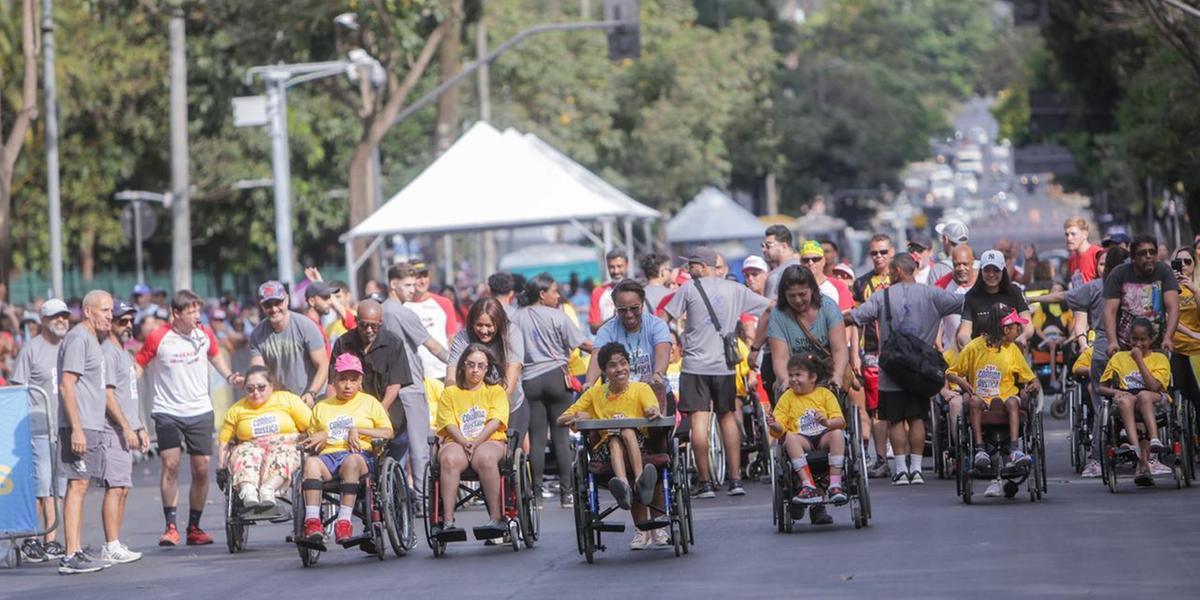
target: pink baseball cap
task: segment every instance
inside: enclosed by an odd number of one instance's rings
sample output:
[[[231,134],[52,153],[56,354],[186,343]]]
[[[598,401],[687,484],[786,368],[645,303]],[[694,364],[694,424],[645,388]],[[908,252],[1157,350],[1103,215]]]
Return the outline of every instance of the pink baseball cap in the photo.
[[[1022,317],[1016,309],[1013,309],[1010,313],[1001,319],[1001,325],[1006,326],[1014,324],[1018,324],[1022,325],[1027,324],[1031,321]]]
[[[334,368],[336,373],[349,372],[356,372],[362,375],[363,371],[362,363],[358,357],[349,353],[343,353],[336,358]]]

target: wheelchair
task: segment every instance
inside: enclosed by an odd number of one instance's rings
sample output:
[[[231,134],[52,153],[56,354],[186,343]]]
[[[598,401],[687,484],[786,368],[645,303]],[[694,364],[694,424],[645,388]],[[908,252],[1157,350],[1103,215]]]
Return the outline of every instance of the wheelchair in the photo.
[[[949,479],[954,471],[955,465],[955,450],[952,446],[949,431],[949,405],[947,399],[940,394],[933,397],[930,406],[930,415],[928,420],[927,437],[929,448],[929,455],[933,458],[935,475],[940,479]]]
[[[260,508],[248,509],[242,505],[239,495],[231,482],[227,481],[222,488],[224,495],[224,509],[226,540],[229,553],[234,554],[245,551],[250,527],[255,524],[264,522],[277,524],[292,521],[292,505],[296,496],[284,497],[277,497],[275,506],[265,509]],[[293,491],[299,487],[299,480],[302,476],[301,469],[295,469],[289,487]]]
[[[388,453],[390,442],[386,440],[373,440],[371,450],[376,459],[376,466],[373,473],[369,473],[361,479],[353,513],[363,526],[363,532],[340,544],[345,548],[356,546],[382,560],[386,557],[386,549],[389,544],[397,557],[403,557],[416,546],[415,512],[415,492],[408,487],[406,473],[401,463]],[[302,484],[303,476],[299,474],[293,479],[292,498],[293,535],[287,540],[296,544],[303,565],[309,568],[317,564],[326,547],[307,542],[304,537],[304,525],[305,515]],[[335,478],[322,483],[320,514],[327,538],[333,538],[333,527],[341,500],[340,493],[341,480]]]
[[[984,445],[991,448],[991,463],[987,468],[977,469],[974,464],[974,457],[977,449],[974,442],[974,432],[969,420],[969,409],[964,404],[964,411],[957,421],[957,466],[956,489],[964,504],[971,505],[973,500],[973,484],[976,479],[990,481],[998,477],[1004,481],[1003,488],[1005,498],[1011,499],[1019,492],[1021,485],[1026,485],[1031,503],[1042,499],[1047,492],[1045,438],[1042,413],[1044,397],[1039,388],[1037,395],[1021,402],[1020,434],[1022,451],[1031,457],[1032,462],[1028,467],[1008,468],[1002,464],[1004,450],[1009,447],[1008,418],[1006,411],[984,410],[982,421]]]
[[[1090,378],[1069,373],[1066,377],[1062,395],[1069,424],[1069,439],[1070,463],[1076,474],[1081,474],[1088,460],[1092,442],[1093,428],[1095,417],[1091,402]]]
[[[690,454],[683,446],[686,442],[686,434],[675,430],[673,417],[667,417],[651,421],[643,418],[581,421],[574,427],[585,435],[592,432],[633,427],[645,427],[649,430],[643,460],[645,464],[653,464],[658,470],[662,501],[661,505],[653,503],[645,504],[651,519],[634,525],[640,530],[645,531],[667,527],[676,557],[688,554],[695,541],[691,509]],[[625,531],[625,522],[613,523],[603,520],[620,508],[614,503],[606,507],[600,504],[599,489],[606,488],[613,475],[609,464],[593,460],[591,444],[583,443],[578,446],[573,464],[572,493],[574,497],[574,510],[577,550],[591,565],[594,561],[596,551],[606,551],[602,538],[602,533],[620,533]],[[662,450],[655,453],[651,448]]]
[[[846,422],[845,434],[845,457],[842,486],[848,498],[852,521],[856,529],[867,527],[872,517],[866,458],[862,445],[861,426],[858,410],[842,393],[838,395]],[[779,533],[793,533],[795,522],[803,517],[805,505],[793,504],[792,499],[801,486],[799,474],[795,473],[782,443],[775,443],[773,451],[774,474],[772,478],[773,506],[773,522]],[[829,481],[828,451],[814,449],[805,453],[814,481],[820,490],[828,489]]]
[[[514,552],[519,551],[521,543],[527,548],[533,548],[540,536],[540,511],[535,508],[536,496],[533,485],[531,463],[520,447],[519,439],[511,433],[507,438],[506,452],[498,465],[501,478],[501,519],[504,523],[503,529],[484,526],[474,527],[472,533],[477,540],[490,540],[504,537]],[[443,525],[440,473],[438,455],[442,442],[438,436],[430,436],[431,454],[424,474],[425,504],[425,533],[427,542],[435,557],[445,556],[448,543],[468,541],[465,530],[435,532],[435,527]],[[483,487],[479,484],[479,477],[469,465],[461,474],[455,506],[456,512],[474,503],[486,504]]]
[[[762,404],[753,395],[742,401],[741,412],[742,443],[741,454],[745,472],[745,479],[769,481],[772,471],[771,440],[766,418],[766,412]]]
[[[727,472],[724,443],[717,412],[711,412],[708,438],[709,444],[708,456],[709,460],[709,481],[718,488],[725,483]],[[695,457],[689,442],[686,448],[689,470],[687,471],[692,479],[692,484],[699,481]],[[683,418],[684,425],[680,432],[690,431],[690,422],[686,414]]]
[[[1160,437],[1166,449],[1158,456],[1161,463],[1170,467],[1177,489],[1191,486],[1195,476],[1195,464],[1194,447],[1191,441],[1195,439],[1193,428],[1193,409],[1190,402],[1178,390],[1169,388],[1164,399],[1156,406],[1156,419]],[[1112,398],[1104,398],[1098,417],[1102,425],[1101,455],[1102,478],[1111,493],[1117,493],[1118,470],[1128,465],[1136,465],[1138,458],[1132,450],[1121,446],[1128,441],[1118,408]],[[1140,411],[1135,411],[1136,423],[1143,423]]]

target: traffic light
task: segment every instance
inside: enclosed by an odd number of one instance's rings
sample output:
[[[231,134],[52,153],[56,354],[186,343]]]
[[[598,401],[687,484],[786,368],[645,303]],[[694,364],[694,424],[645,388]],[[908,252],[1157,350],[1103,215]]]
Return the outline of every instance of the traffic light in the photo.
[[[604,16],[606,21],[620,21],[628,24],[616,26],[609,29],[607,34],[609,51],[608,56],[610,60],[619,60],[640,58],[640,35],[638,23],[639,7],[637,0],[604,0]]]

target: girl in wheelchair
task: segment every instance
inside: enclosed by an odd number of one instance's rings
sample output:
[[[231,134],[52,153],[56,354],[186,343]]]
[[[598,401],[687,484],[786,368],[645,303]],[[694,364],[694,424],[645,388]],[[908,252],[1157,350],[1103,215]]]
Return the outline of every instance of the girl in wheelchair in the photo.
[[[504,370],[488,346],[473,342],[462,354],[456,366],[456,385],[446,387],[439,400],[434,426],[441,445],[437,453],[443,522],[434,526],[433,536],[459,531],[454,521],[456,501],[462,474],[469,466],[478,476],[489,512],[489,520],[485,527],[506,530],[502,515],[500,460],[505,456],[510,403],[498,376]]]
[[[320,452],[317,456],[306,456],[303,466],[303,484],[305,512],[304,538],[314,545],[323,546],[325,541],[320,511],[323,482],[338,478],[341,482],[340,506],[334,528],[336,541],[340,543],[350,539],[353,533],[352,518],[361,478],[374,470],[374,456],[368,453],[374,438],[389,440],[395,435],[387,412],[376,398],[361,391],[363,369],[360,358],[346,352],[335,360],[335,395],[322,400],[313,407],[309,436],[302,444],[303,449]]]
[[[592,419],[657,418],[661,416],[658,400],[652,388],[646,383],[630,381],[629,353],[619,341],[603,345],[597,356],[604,376],[603,381],[591,387],[557,419],[558,426],[572,426],[580,421]],[[642,505],[652,501],[658,478],[657,470],[652,464],[643,464],[643,452],[645,448],[645,431],[627,427],[618,431],[608,431],[591,440],[595,461],[609,463],[614,474],[608,486],[618,506],[625,510],[630,510],[635,500]],[[634,496],[630,473],[638,473],[636,481],[637,497]]]
[[[796,354],[790,358],[787,365],[789,389],[782,394],[772,412],[767,413],[768,424],[773,435],[781,438],[792,467],[800,477],[802,486],[792,501],[801,504],[821,504],[823,500],[808,465],[805,453],[817,448],[827,450],[829,458],[829,501],[840,506],[849,500],[842,486],[842,476],[845,457],[845,441],[843,431],[846,423],[836,396],[828,389],[817,385],[818,381],[826,379],[831,373],[831,367],[812,354]]]
[[[966,396],[972,432],[977,450],[974,461],[977,470],[991,469],[991,456],[984,446],[983,411],[1004,411],[1007,416],[1009,435],[1009,454],[1008,469],[1028,466],[1033,460],[1020,449],[1020,425],[1022,402],[1039,387],[1037,379],[1020,349],[1015,343],[1027,321],[1013,308],[997,302],[979,325],[984,334],[974,339],[962,349],[946,373],[947,379],[957,385]],[[989,487],[985,496],[1000,496],[1000,483],[998,477]]]
[[[1140,486],[1154,485],[1148,456],[1162,453],[1165,448],[1158,435],[1158,425],[1156,421],[1156,408],[1162,402],[1171,378],[1169,359],[1163,354],[1155,352],[1151,349],[1154,332],[1152,323],[1146,318],[1136,318],[1130,326],[1130,350],[1119,352],[1110,357],[1100,381],[1099,394],[1113,399],[1119,411],[1129,442],[1125,446],[1139,458],[1135,474],[1135,483]],[[1136,423],[1135,411],[1140,414],[1149,440],[1139,436]]]

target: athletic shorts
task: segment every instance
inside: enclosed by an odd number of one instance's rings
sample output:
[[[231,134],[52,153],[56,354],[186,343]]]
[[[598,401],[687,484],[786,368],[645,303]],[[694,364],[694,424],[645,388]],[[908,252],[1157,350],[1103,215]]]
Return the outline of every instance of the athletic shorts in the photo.
[[[821,439],[829,432],[827,431],[814,435],[808,435],[800,433],[796,434],[807,440],[811,449],[815,450],[821,448]]]
[[[104,466],[103,473],[98,477],[105,486],[110,488],[119,487],[127,488],[132,486],[133,453],[131,449],[127,447],[123,436],[113,431],[105,430],[103,434]]]
[[[929,411],[931,399],[903,391],[894,391],[880,390],[879,417],[891,423],[898,423],[914,418],[923,418]]]
[[[680,377],[680,398],[679,411],[686,413],[709,411],[714,411],[719,414],[729,413],[735,410],[736,388],[735,375],[700,375],[688,373],[682,373]]]
[[[353,453],[346,451],[328,453],[319,455],[321,461],[335,478],[339,477],[339,471],[342,463]],[[368,472],[375,472],[375,460],[373,456],[362,452],[356,452],[356,454],[360,454],[366,461]]]
[[[60,464],[59,473],[68,480],[87,480],[103,476],[105,455],[103,445],[103,431],[83,429],[86,439],[86,449],[82,455],[78,455],[72,451],[70,440],[71,436],[71,429],[65,427],[59,431]]]
[[[871,416],[877,416],[877,412],[880,404],[879,373],[878,367],[868,367],[864,366],[862,370],[862,381],[864,390],[866,409]]]
[[[181,417],[160,413],[151,413],[156,426],[157,443],[159,451],[186,447],[189,454],[195,456],[211,456],[213,452],[214,416],[212,411],[200,415],[185,417]]]
[[[32,439],[32,454],[36,492],[36,497],[41,498],[52,496],[51,484],[53,475],[53,464],[54,459],[50,449],[50,438],[46,435],[35,435]],[[58,479],[58,484],[55,492],[60,497],[64,494],[66,487],[66,480],[60,471]]]

